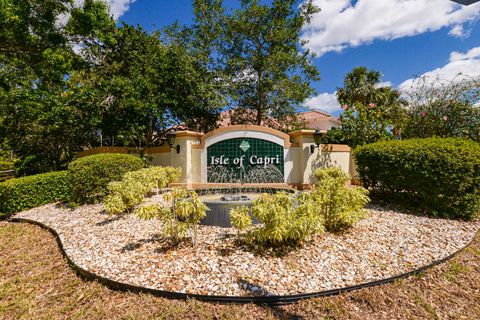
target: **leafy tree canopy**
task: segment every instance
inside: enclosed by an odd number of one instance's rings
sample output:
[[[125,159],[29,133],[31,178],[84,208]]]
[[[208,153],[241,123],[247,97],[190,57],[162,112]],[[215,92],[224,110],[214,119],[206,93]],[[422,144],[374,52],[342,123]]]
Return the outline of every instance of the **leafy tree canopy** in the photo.
[[[232,10],[225,9],[222,0],[193,0],[195,19],[192,27],[180,28],[177,24],[168,28],[168,35],[178,42],[188,43],[189,51],[201,62],[216,85],[216,91],[228,100],[223,106],[233,107],[231,119],[235,123],[246,123],[268,125],[281,129],[297,123],[296,112],[306,98],[315,92],[310,86],[311,82],[319,79],[319,71],[310,63],[314,55],[303,46],[307,43],[301,39],[302,27],[309,22],[312,15],[319,10],[311,1],[305,1],[299,8],[295,0],[281,1],[272,1],[269,5],[256,0],[240,0],[240,8]]]
[[[90,41],[103,32],[100,28],[114,27],[114,21],[108,14],[106,2],[88,0],[80,7],[74,7],[73,2],[64,0],[17,1],[13,0],[3,0],[0,9],[0,135],[13,151],[24,162],[21,167],[30,172],[24,165],[28,164],[32,172],[46,171],[60,167],[62,163],[72,156],[72,152],[79,148],[85,135],[81,132],[82,124],[76,116],[75,111],[66,106],[65,95],[66,80],[71,72],[83,68],[84,64],[82,57],[75,52],[74,46]],[[95,16],[95,21],[85,19],[86,16]]]
[[[310,1],[304,1],[299,9],[296,0],[276,0],[269,4],[263,4],[257,0],[243,0],[241,4],[241,8],[224,17],[225,28],[223,52],[225,72],[230,75],[229,83],[232,102],[237,108],[239,121],[247,120],[253,111],[255,124],[269,124],[273,126],[295,120],[295,112],[304,100],[315,93],[309,82],[319,80],[319,73],[315,66],[311,64],[313,54],[304,47],[305,43],[301,38],[302,27],[310,21],[311,16],[320,10]]]
[[[165,131],[177,125],[190,129],[208,130],[215,125],[217,112],[215,102],[218,98],[208,82],[203,77],[205,70],[187,51],[186,47],[173,43],[163,44],[158,33],[149,34],[140,27],[124,25],[115,30],[101,45],[95,44],[89,45],[87,50],[92,66],[89,70],[74,74],[69,82],[77,106],[83,105],[88,109],[93,105],[94,109],[87,112],[98,112],[99,125],[98,129],[104,145],[134,145],[138,148],[160,143]]]
[[[381,80],[381,73],[377,71],[368,69],[364,67],[356,67],[350,73],[346,74],[343,87],[337,89],[337,97],[344,111],[340,117],[342,122],[341,128],[328,133],[324,140],[325,143],[336,143],[341,142],[346,143],[353,147],[363,144],[374,142],[378,140],[392,137],[391,129],[396,133],[402,124],[404,111],[403,107],[404,103],[400,98],[400,93],[390,87],[380,86]]]

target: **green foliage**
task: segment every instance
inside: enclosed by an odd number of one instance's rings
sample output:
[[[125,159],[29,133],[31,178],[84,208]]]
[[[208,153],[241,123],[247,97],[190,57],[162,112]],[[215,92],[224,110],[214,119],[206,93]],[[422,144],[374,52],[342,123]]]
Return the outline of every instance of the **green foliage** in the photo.
[[[70,95],[75,104],[95,116],[96,123],[91,124],[99,131],[103,145],[134,145],[138,148],[160,144],[166,131],[180,122],[189,129],[198,130],[209,130],[216,123],[219,107],[223,105],[216,91],[211,85],[213,81],[207,77],[205,69],[188,51],[184,45],[163,42],[159,32],[149,33],[140,27],[135,27],[124,24],[110,32],[100,47],[97,42],[89,44],[85,49],[89,54],[89,62],[96,66],[86,72],[76,72],[69,80]]]
[[[108,3],[104,1],[92,0],[84,0],[82,6],[73,8],[70,13],[71,17],[66,26],[66,33],[70,36],[82,36],[88,39],[92,38],[92,36],[104,40],[108,31],[112,32],[115,26],[114,22],[109,12]]]
[[[0,213],[9,214],[57,201],[65,201],[69,199],[70,195],[70,190],[66,171],[57,171],[48,173],[13,179],[0,183]]]
[[[158,194],[158,189],[167,187],[169,183],[175,181],[179,176],[181,172],[180,169],[169,167],[155,167],[144,168],[136,171],[127,172],[121,181],[115,181],[108,184],[108,189],[109,193],[104,202],[106,211],[110,214],[120,214],[135,207],[141,203],[147,193],[155,189],[156,189]]]
[[[139,158],[132,155],[122,154],[97,154],[78,159],[70,163],[68,167],[68,177],[72,190],[72,197],[71,201],[76,204],[93,203],[100,201],[107,193],[107,187],[110,182],[122,179],[125,173],[143,168],[143,161]]]
[[[349,141],[348,141],[346,136],[342,129],[337,127],[332,127],[332,128],[328,130],[326,134],[322,136],[321,144],[348,144]]]
[[[14,166],[13,162],[5,161],[1,161],[0,159],[0,171],[3,171],[12,170]]]
[[[445,137],[464,137],[480,142],[480,109],[467,103],[450,101],[452,102],[445,104],[442,102],[438,101],[433,103],[418,106],[409,110],[409,116],[402,135],[405,138],[409,138]]]
[[[349,177],[341,168],[335,167],[315,170],[316,186],[311,194],[312,200],[317,205],[316,210],[323,218],[324,224],[327,231],[334,232],[349,228],[358,221],[366,217],[366,211],[363,209],[369,201],[368,192],[365,188],[359,187],[346,187]]]
[[[164,224],[163,231],[164,236],[169,238],[175,244],[183,240],[190,230],[192,233],[192,243],[195,247],[197,243],[197,232],[198,224],[206,215],[208,208],[200,199],[194,191],[181,188],[174,188],[170,194],[165,194],[164,199],[171,202],[171,207],[165,207],[158,204],[150,204],[139,206],[136,211],[137,214],[140,218],[147,219],[159,218]]]
[[[479,215],[480,209],[480,144],[463,139],[449,138],[428,138],[398,141],[380,142],[360,147],[355,150],[355,155],[359,174],[365,185],[384,197],[389,201],[395,201],[414,208],[422,213],[427,213],[434,216],[465,219],[472,219]]]
[[[273,1],[270,5],[257,0],[241,1],[241,7],[229,15],[225,15],[222,20],[224,27],[222,32],[221,55],[225,66],[224,71],[229,77],[230,95],[239,112],[233,118],[236,123],[251,123],[259,125],[282,126],[296,120],[296,111],[308,97],[315,93],[309,82],[319,80],[317,68],[311,63],[313,54],[304,46],[306,42],[301,39],[302,29],[310,20],[313,14],[320,10],[310,1],[304,1],[299,6],[296,0]]]
[[[219,84],[218,78],[203,66],[182,42],[168,43],[163,41],[159,32],[149,33],[139,27],[116,25],[108,10],[108,2],[101,0],[72,1],[68,0],[17,1],[5,0],[0,6],[0,146],[6,143],[18,159],[18,174],[31,174],[65,168],[79,150],[99,145],[144,147],[161,144],[166,130],[179,123],[190,129],[208,131],[215,126],[220,107],[224,107],[224,100],[216,88]],[[73,47],[81,47],[81,54],[74,52]]]
[[[240,232],[245,232],[245,240],[250,243],[254,243],[264,246],[271,246],[296,245],[314,235],[324,231],[337,232],[348,228],[361,219],[366,218],[366,212],[363,208],[369,202],[368,191],[361,187],[346,188],[348,177],[341,168],[329,168],[316,170],[317,186],[310,192],[305,192],[296,196],[283,192],[271,195],[263,194],[259,199],[255,200],[251,209],[245,206],[241,206],[231,210],[230,215],[232,225]],[[252,225],[252,217],[259,221],[259,225]]]
[[[239,233],[244,231],[248,229],[252,224],[252,219],[250,215],[250,208],[246,206],[240,206],[232,208],[229,214],[230,216],[231,224],[237,229]]]
[[[3,0],[0,7],[0,140],[6,140],[14,155],[23,160],[19,167],[20,174],[30,174],[64,168],[76,152],[89,143],[96,130],[92,127],[92,114],[86,114],[70,104],[70,95],[66,94],[66,84],[72,72],[86,68],[83,57],[73,50],[74,44],[95,42],[102,33],[98,28],[107,25],[114,26],[114,19],[108,15],[107,4],[103,1],[88,0],[79,5],[73,5],[72,0],[25,1]],[[96,15],[96,23],[92,24],[78,14],[82,12],[87,16]],[[69,29],[68,25],[76,25]]]
[[[397,131],[398,127],[402,124],[404,111],[403,105],[404,103],[400,98],[399,93],[390,87],[379,87],[381,80],[381,76],[380,72],[362,67],[356,67],[350,73],[346,74],[343,88],[337,88],[337,97],[339,102],[342,106],[343,112],[340,117],[342,123],[339,131],[335,131],[327,134],[324,138],[324,143],[332,143],[345,142],[352,147],[385,139],[389,139],[394,138],[389,129],[392,127]]]
[[[225,16],[221,0],[194,0],[195,25],[190,29],[173,26],[166,32],[148,32],[139,27],[117,24],[108,12],[108,2],[101,0],[73,1],[69,0],[27,1],[4,0],[0,6],[0,145],[6,145],[19,160],[17,174],[32,174],[65,168],[79,150],[99,145],[147,147],[162,144],[167,130],[178,124],[193,130],[208,131],[215,128],[220,110],[232,101],[241,107],[255,113],[255,123],[262,123],[273,117],[280,121],[294,121],[296,108],[313,92],[309,82],[318,79],[318,72],[311,62],[312,54],[304,48],[301,33],[302,28],[317,10],[311,1],[304,1],[299,7],[295,0],[277,1],[265,6],[258,1],[242,1],[241,8]],[[81,53],[75,52],[74,48],[81,48]],[[252,82],[251,74],[259,80]],[[241,78],[243,71],[250,73]],[[252,42],[257,48],[249,47]]]
[[[14,163],[9,161],[4,161],[0,160],[0,181],[1,183],[3,181],[14,177],[14,173],[12,172],[8,172],[14,168]],[[5,173],[1,173],[2,171]]]
[[[20,176],[33,175],[40,172],[49,172],[55,170],[56,166],[50,162],[48,158],[45,158],[38,154],[33,154],[20,159],[17,159],[14,163],[14,168],[16,177]]]
[[[246,207],[240,207],[232,210],[230,214],[232,225],[240,231],[247,230],[245,237],[245,241],[265,246],[271,246],[276,247],[286,245],[295,245],[307,239],[311,236],[324,230],[323,225],[322,217],[316,214],[315,207],[316,206],[307,193],[300,195],[297,199],[294,195],[283,192],[272,194],[264,194],[254,202],[251,210]],[[250,215],[257,219],[260,223],[259,225],[251,226],[252,222]]]

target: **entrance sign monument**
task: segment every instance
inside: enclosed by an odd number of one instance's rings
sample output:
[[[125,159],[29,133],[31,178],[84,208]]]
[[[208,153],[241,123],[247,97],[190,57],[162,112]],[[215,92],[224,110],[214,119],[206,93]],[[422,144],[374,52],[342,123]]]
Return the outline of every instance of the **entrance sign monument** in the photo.
[[[338,166],[351,176],[355,175],[351,153],[351,149],[345,145],[322,145],[318,148],[311,148],[315,146],[314,137],[315,130],[302,130],[286,133],[271,128],[253,125],[234,125],[227,127],[223,127],[207,133],[187,131],[176,132],[175,141],[176,148],[171,148],[167,145],[145,149],[143,154],[148,155],[149,164],[154,165],[180,167],[183,173],[175,184],[195,188],[202,188],[217,185],[221,186],[226,184],[261,185],[269,187],[283,187],[306,188],[314,183],[314,169],[331,166]],[[101,152],[129,153],[134,154],[139,152],[133,148],[99,147],[79,153],[79,157]]]

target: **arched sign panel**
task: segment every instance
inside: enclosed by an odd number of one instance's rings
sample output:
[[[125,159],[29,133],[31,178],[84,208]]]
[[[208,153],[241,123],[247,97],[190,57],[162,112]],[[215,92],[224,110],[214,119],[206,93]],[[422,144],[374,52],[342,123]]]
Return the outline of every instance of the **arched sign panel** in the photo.
[[[284,147],[273,142],[258,138],[244,137],[239,138],[233,138],[220,141],[207,147],[207,179],[209,183],[284,183]]]

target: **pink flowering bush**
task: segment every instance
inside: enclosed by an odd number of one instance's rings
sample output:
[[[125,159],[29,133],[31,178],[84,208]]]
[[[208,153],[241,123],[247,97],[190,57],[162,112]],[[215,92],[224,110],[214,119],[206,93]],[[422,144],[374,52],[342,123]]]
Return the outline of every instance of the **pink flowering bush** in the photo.
[[[468,78],[459,74],[457,77],[450,81],[439,79],[432,81],[426,78],[420,78],[416,80],[408,95],[408,112],[401,138],[453,137],[462,137],[471,139],[476,141],[480,141],[480,114],[479,110],[480,102],[480,78]]]
[[[407,120],[405,128],[402,135],[403,138],[413,138],[442,137],[465,137],[476,141],[480,141],[480,112],[478,112],[478,108],[468,103],[463,102],[449,101],[446,103],[440,100],[427,105],[416,106],[410,110],[410,115]]]

